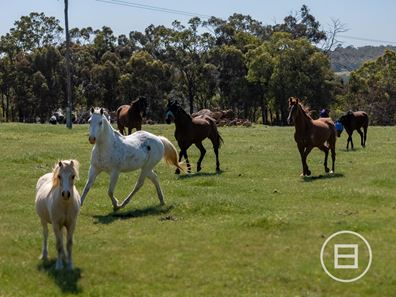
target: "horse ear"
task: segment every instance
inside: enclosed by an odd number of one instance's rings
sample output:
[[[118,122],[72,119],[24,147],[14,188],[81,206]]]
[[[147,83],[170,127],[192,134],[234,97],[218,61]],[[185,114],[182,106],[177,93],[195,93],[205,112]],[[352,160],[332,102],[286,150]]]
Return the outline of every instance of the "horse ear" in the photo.
[[[102,107],[100,110],[100,114],[103,115],[104,112]]]
[[[62,168],[63,164],[60,160],[58,164],[60,168],[61,166]]]
[[[94,112],[94,108],[92,106],[90,110],[91,114],[95,113]]]

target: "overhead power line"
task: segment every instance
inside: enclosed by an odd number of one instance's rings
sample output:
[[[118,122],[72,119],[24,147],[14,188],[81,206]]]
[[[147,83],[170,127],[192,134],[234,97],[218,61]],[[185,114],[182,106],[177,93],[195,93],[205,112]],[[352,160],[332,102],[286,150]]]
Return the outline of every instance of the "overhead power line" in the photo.
[[[181,10],[172,9],[168,8],[155,6],[144,4],[129,1],[121,0],[95,0],[98,2],[106,3],[114,5],[129,7],[159,12],[180,15],[194,17],[209,18],[213,16],[198,13]],[[396,45],[396,41],[390,41],[373,39],[346,35],[337,35],[339,38],[356,40],[359,41],[364,41],[391,45]]]
[[[365,41],[378,43],[389,44],[395,44],[396,46],[396,42],[394,41],[379,40],[367,38],[353,36],[343,35],[338,35],[338,37],[348,39],[356,40],[361,41]]]
[[[130,7],[148,10],[153,11],[161,12],[180,15],[194,17],[209,18],[212,16],[203,14],[185,11],[166,8],[143,4],[128,1],[114,0],[97,0],[95,1],[100,2],[107,3],[120,6]]]

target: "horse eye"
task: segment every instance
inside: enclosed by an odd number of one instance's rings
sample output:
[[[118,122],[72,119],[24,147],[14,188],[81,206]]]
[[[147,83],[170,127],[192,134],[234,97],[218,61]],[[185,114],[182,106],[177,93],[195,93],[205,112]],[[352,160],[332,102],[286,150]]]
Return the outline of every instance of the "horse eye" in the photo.
[[[58,175],[58,179],[61,179],[61,177],[62,176]]]
[[[99,124],[100,127],[102,125],[102,121],[100,121]]]
[[[73,176],[70,178],[74,179],[75,177],[75,175],[71,175]]]

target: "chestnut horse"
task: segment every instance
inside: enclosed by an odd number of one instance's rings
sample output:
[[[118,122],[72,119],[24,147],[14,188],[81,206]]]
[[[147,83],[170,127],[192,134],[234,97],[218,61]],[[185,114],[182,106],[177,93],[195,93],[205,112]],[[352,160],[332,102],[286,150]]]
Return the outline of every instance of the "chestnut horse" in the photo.
[[[175,133],[175,137],[180,148],[179,163],[184,155],[185,161],[186,159],[188,173],[191,173],[191,167],[188,159],[187,152],[188,148],[194,143],[200,151],[200,156],[197,165],[197,172],[201,171],[201,163],[205,155],[206,150],[202,144],[202,141],[207,138],[211,139],[216,157],[216,171],[220,173],[220,166],[218,154],[218,150],[223,142],[223,140],[218,131],[215,120],[207,115],[203,115],[192,118],[192,116],[186,112],[184,110],[178,103],[177,101],[169,101],[167,106],[165,118],[166,121],[169,125],[173,119],[176,127]],[[179,168],[177,168],[175,173],[179,175],[180,171]]]
[[[347,146],[346,149],[349,150],[349,141],[351,144],[352,151],[354,148],[352,137],[353,131],[356,130],[359,134],[361,138],[361,144],[364,149],[367,137],[367,132],[369,120],[367,113],[363,111],[351,112],[353,111],[348,111],[345,115],[341,116],[338,121],[342,124],[348,134]],[[340,129],[336,132],[339,138],[341,135],[342,129]],[[361,129],[361,128],[363,128],[363,133]]]
[[[321,118],[317,120],[313,120],[307,113],[299,102],[298,98],[292,97],[289,100],[289,107],[290,111],[287,119],[289,124],[294,122],[295,128],[295,132],[294,137],[300,153],[303,169],[302,175],[307,176],[311,175],[311,172],[308,168],[306,160],[308,155],[315,146],[325,153],[324,165],[326,173],[334,174],[335,158],[336,130],[333,121],[329,118]],[[330,171],[327,165],[328,155],[329,150],[331,150],[332,164],[332,170]]]
[[[127,127],[128,129],[128,135],[130,135],[133,128],[136,128],[137,131],[141,130],[142,122],[142,114],[145,115],[145,111],[147,106],[147,101],[145,97],[140,97],[133,101],[132,101],[130,105],[123,105],[118,108],[116,113],[118,129],[123,136],[124,134],[124,128]]]

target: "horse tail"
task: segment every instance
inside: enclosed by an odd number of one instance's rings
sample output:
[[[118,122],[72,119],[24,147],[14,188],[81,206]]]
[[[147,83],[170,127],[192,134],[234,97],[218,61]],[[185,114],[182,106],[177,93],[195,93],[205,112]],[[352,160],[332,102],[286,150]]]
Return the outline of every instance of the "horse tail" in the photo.
[[[334,122],[331,120],[327,121],[327,123],[331,131],[331,133],[329,139],[327,141],[329,149],[330,148],[335,148],[335,146],[337,138],[337,131]]]
[[[216,144],[219,149],[224,142],[224,141],[217,129],[216,121],[212,118],[208,116],[209,117],[206,117],[211,126],[211,133],[214,140],[214,144]]]
[[[168,165],[173,165],[179,169],[183,171],[185,171],[183,167],[182,166],[183,164],[178,162],[178,156],[177,151],[175,147],[167,138],[163,136],[159,136],[160,139],[164,146],[164,155],[163,157],[165,161]]]

